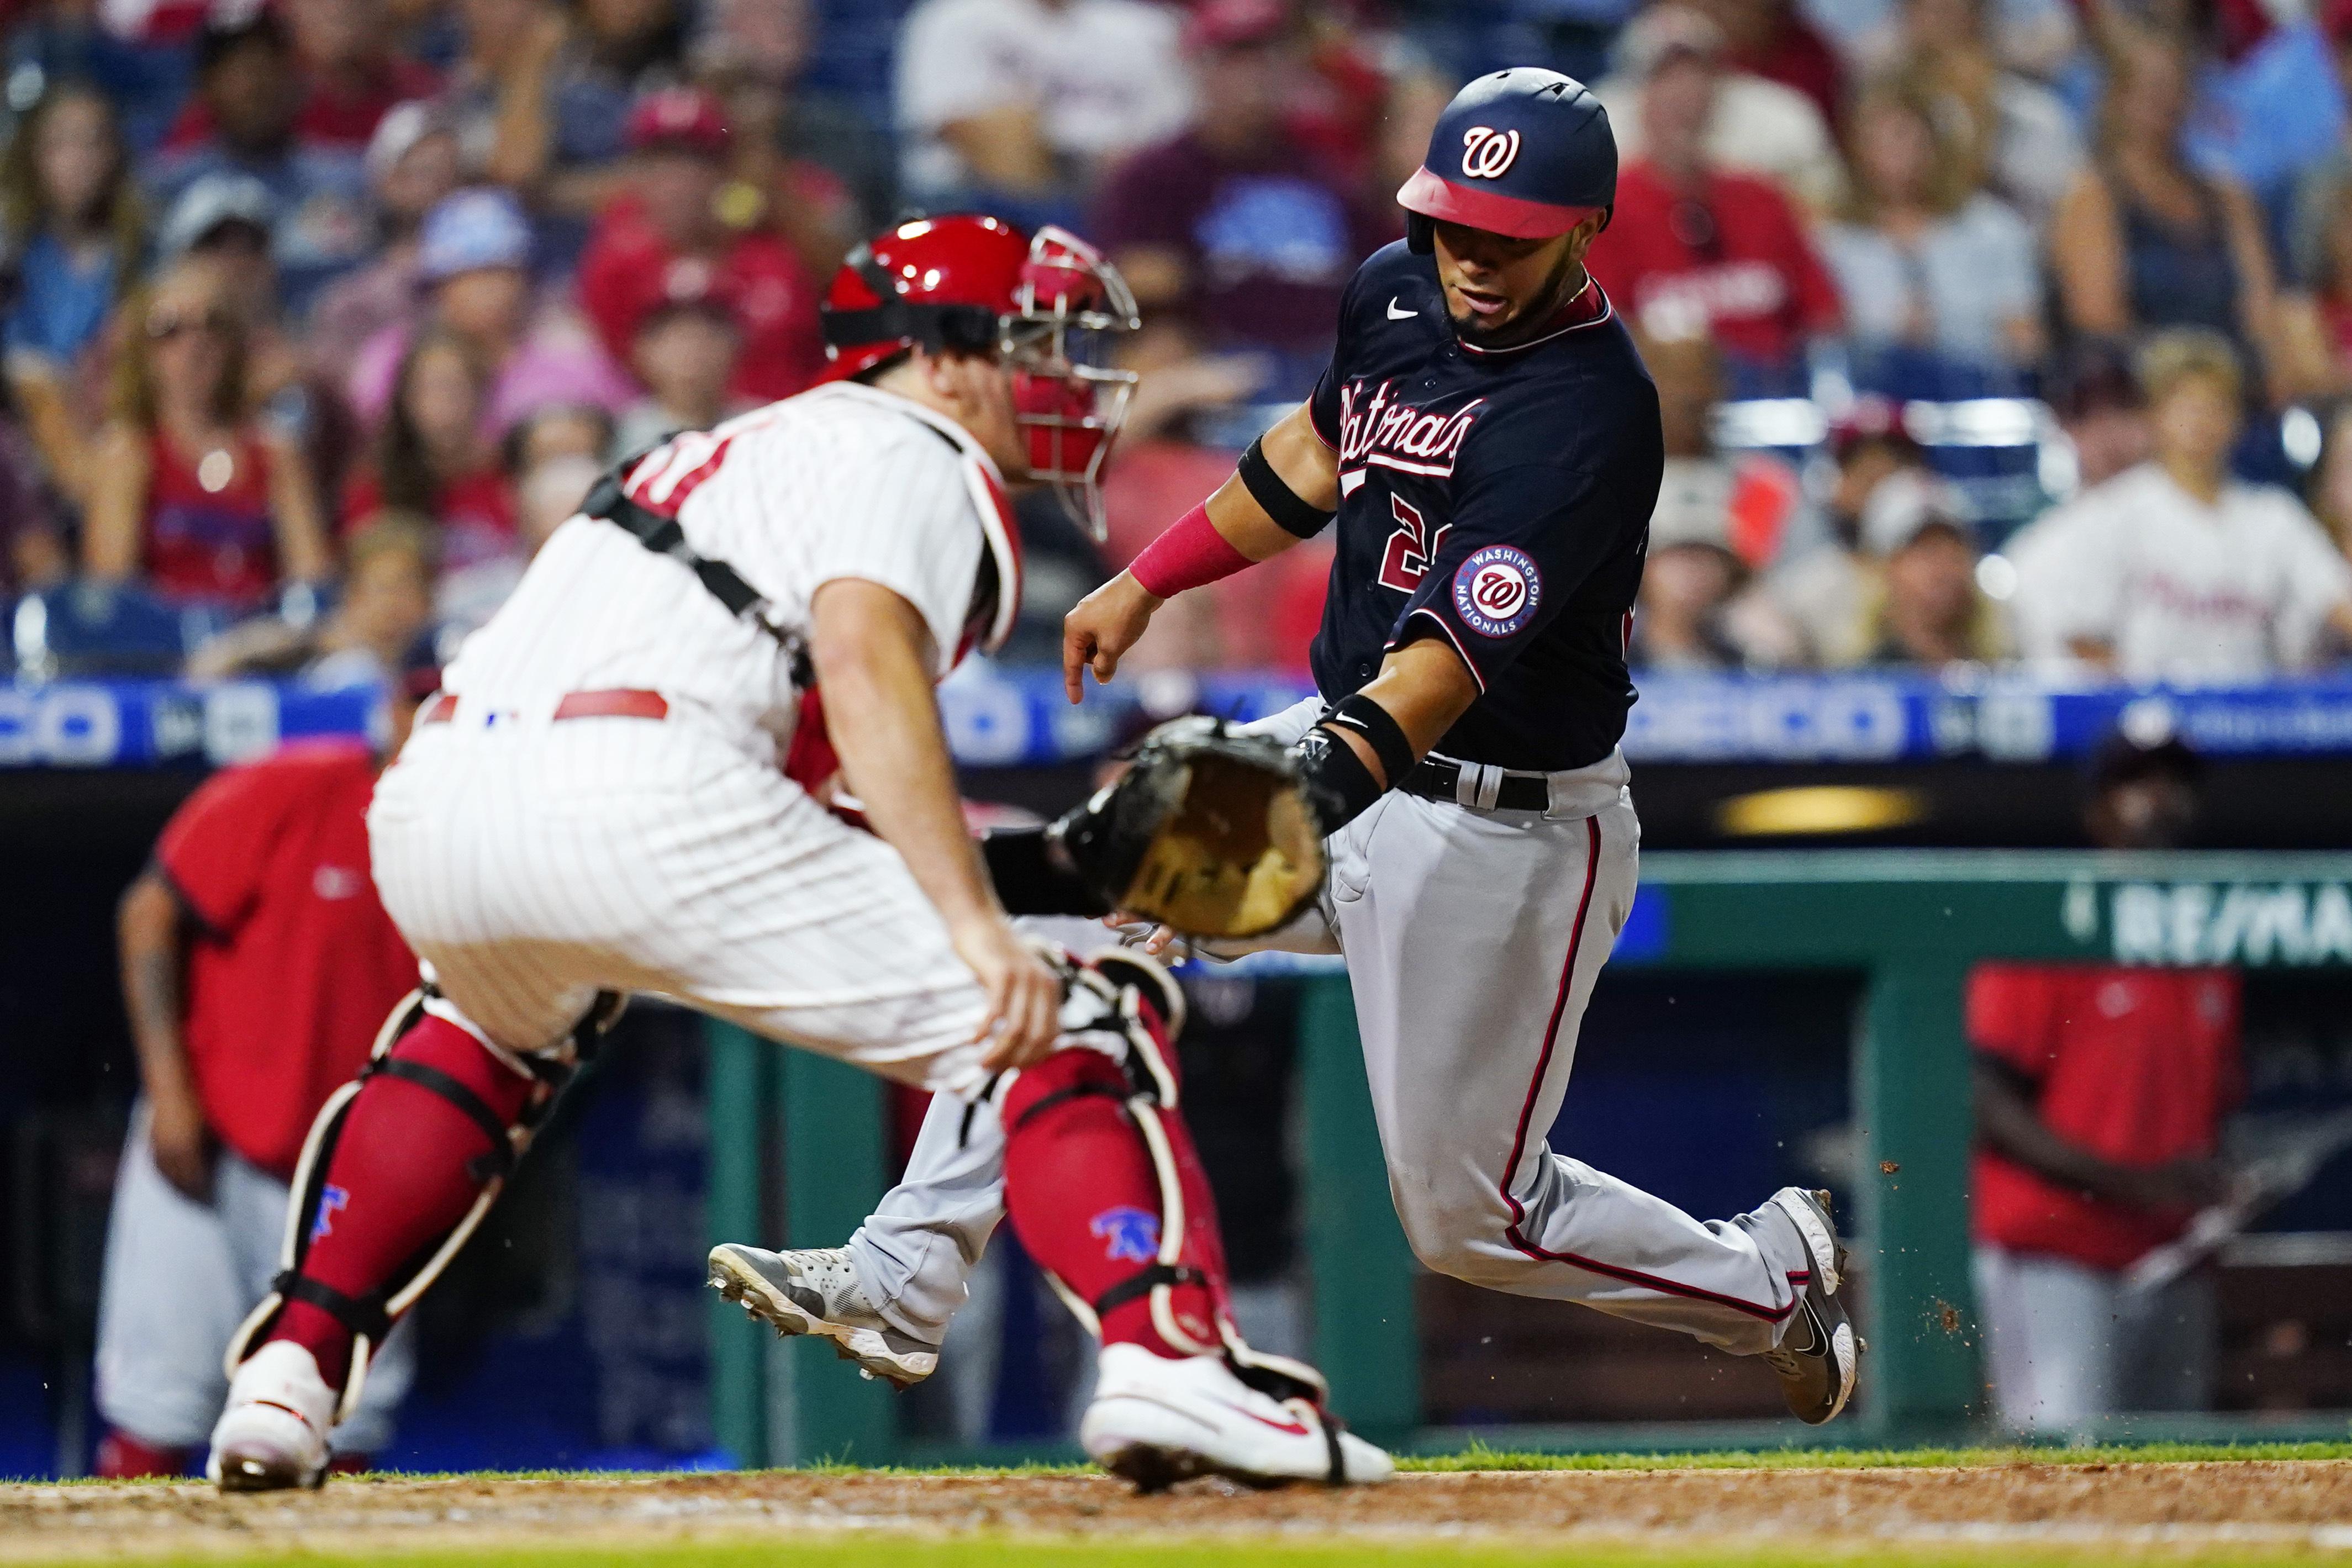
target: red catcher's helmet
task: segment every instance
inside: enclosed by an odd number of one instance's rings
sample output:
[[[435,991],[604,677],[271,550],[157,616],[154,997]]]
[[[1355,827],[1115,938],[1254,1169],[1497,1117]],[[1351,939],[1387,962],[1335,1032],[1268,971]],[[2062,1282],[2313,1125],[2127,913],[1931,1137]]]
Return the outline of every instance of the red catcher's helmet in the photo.
[[[1122,422],[1136,377],[1107,367],[1107,333],[1137,329],[1140,321],[1132,296],[1117,272],[1091,245],[1050,225],[1031,238],[1000,218],[958,214],[903,223],[853,252],[828,287],[822,312],[828,362],[819,381],[843,380],[868,372],[916,348],[983,355],[1003,361],[1010,371],[1015,414],[1027,445],[1028,473],[1010,476],[1051,484],[1069,514],[1100,539],[1106,535],[1097,477]]]

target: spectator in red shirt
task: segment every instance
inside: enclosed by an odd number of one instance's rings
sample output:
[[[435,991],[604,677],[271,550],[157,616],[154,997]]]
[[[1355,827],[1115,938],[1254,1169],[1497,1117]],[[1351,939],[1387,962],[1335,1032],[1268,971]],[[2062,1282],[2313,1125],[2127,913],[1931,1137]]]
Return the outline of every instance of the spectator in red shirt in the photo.
[[[166,825],[151,864],[122,896],[119,922],[124,996],[141,1065],[142,1092],[116,1183],[101,1295],[96,1400],[110,1428],[98,1459],[100,1475],[178,1474],[208,1434],[226,1389],[220,1364],[228,1340],[276,1273],[289,1179],[312,1122],[330,1095],[361,1070],[385,1014],[416,982],[416,967],[373,890],[364,814],[383,758],[356,740],[305,741],[206,780]],[[384,1441],[413,1369],[405,1335],[396,1334],[373,1366],[359,1412],[337,1431],[341,1465],[358,1469]],[[396,749],[415,715],[415,692],[394,695],[388,749]]]
[[[141,576],[165,597],[252,610],[286,580],[321,582],[331,572],[331,556],[310,470],[299,446],[274,425],[249,416],[246,401],[247,323],[234,308],[217,263],[194,256],[174,265],[151,290],[124,306],[116,419],[100,437],[83,540],[84,573],[109,581]]]
[[[1723,350],[1734,394],[1784,389],[1794,378],[1809,340],[1835,333],[1841,321],[1837,292],[1785,196],[1767,180],[1714,166],[1706,143],[1717,78],[1714,60],[1697,48],[1674,45],[1654,61],[1639,103],[1645,152],[1620,175],[1614,218],[1591,252],[1589,268],[1619,307],[1644,331],[1663,339],[1710,335]]]
[[[1998,1413],[2012,1427],[2065,1431],[2114,1410],[2201,1408],[2207,1401],[2214,1350],[2211,1281],[2192,1274],[2154,1291],[2126,1290],[2123,1271],[2150,1249],[2179,1237],[2195,1210],[2227,1197],[2230,1176],[2216,1158],[2221,1120],[2241,1093],[2239,977],[2231,970],[1986,964],[1970,978],[1967,1023],[1974,1050],[1977,1134],[1973,1199],[1977,1286]],[[2176,739],[2142,747],[2118,734],[2099,755],[2085,821],[2101,848],[2171,848],[2183,839],[2196,811],[2197,759]]]
[[[729,175],[729,126],[717,99],[698,89],[671,89],[648,94],[630,114],[626,131],[633,161],[629,193],[604,213],[582,262],[579,287],[581,302],[616,362],[630,361],[640,325],[656,308],[673,299],[716,289],[733,298],[744,345],[732,390],[741,396],[764,402],[803,391],[824,362],[814,282],[793,247],[772,233],[732,230],[719,214],[718,196]]]

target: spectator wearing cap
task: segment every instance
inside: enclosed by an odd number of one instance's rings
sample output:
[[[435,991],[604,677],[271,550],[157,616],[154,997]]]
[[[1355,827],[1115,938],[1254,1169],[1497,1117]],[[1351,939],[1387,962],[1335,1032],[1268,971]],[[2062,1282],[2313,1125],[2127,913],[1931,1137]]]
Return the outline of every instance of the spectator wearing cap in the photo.
[[[463,161],[453,120],[431,104],[409,101],[384,114],[368,148],[366,162],[380,243],[372,261],[326,288],[313,308],[308,335],[312,364],[331,374],[348,368],[372,337],[411,318],[422,284],[419,257],[423,221],[427,213],[459,186]]]
[[[202,30],[196,47],[198,99],[210,120],[210,134],[158,160],[151,183],[158,204],[168,211],[194,183],[219,174],[247,174],[267,188],[278,213],[271,242],[287,307],[298,319],[324,283],[364,256],[371,239],[364,170],[358,149],[306,146],[296,134],[302,93],[291,40],[274,10],[215,16]]]
[[[1198,355],[1255,354],[1260,364],[1243,382],[1260,400],[1295,401],[1307,395],[1329,356],[1340,295],[1360,262],[1385,238],[1377,217],[1341,178],[1290,134],[1284,114],[1307,70],[1287,7],[1277,0],[1208,0],[1193,16],[1187,37],[1199,102],[1212,109],[1173,139],[1133,155],[1117,170],[1103,192],[1089,228],[1134,289],[1147,325],[1133,359],[1161,403],[1169,378],[1230,393],[1234,379],[1184,361]]]
[[[2230,1197],[2235,1174],[2220,1157],[2223,1119],[2243,1096],[2242,991],[2238,974],[2226,968],[1997,964],[1979,966],[1968,982],[1965,1027],[1974,1055],[1973,1273],[1985,1326],[1992,1405],[2009,1427],[2061,1434],[2119,1411],[2200,1409],[2210,1403],[2216,1337],[2212,1281],[2200,1270],[2150,1291],[2128,1288],[2126,1272],[2151,1249],[2179,1238],[2197,1210]],[[2094,757],[2083,815],[2089,841],[2104,850],[2172,850],[2187,841],[2200,805],[2200,759],[2168,733],[2112,736]]]
[[[2259,210],[2239,184],[2191,165],[2185,147],[2193,59],[2180,40],[2125,27],[2111,53],[2095,157],[2080,173],[2055,212],[2050,239],[2061,319],[2073,333],[2128,339],[2138,332],[2178,327],[2204,329],[2230,339],[2253,367],[2255,385],[2266,392],[2276,357],[2276,283]]]
[[[296,64],[299,103],[294,118],[293,135],[306,148],[359,152],[367,147],[384,116],[398,103],[432,98],[440,89],[438,72],[394,52],[385,0],[278,0]],[[165,151],[180,151],[201,144],[215,131],[208,100],[201,96],[187,102],[165,140]]]
[[[631,362],[643,322],[666,304],[687,303],[733,312],[743,340],[731,390],[740,396],[764,402],[804,389],[824,362],[815,283],[790,246],[772,232],[730,229],[719,210],[719,195],[728,178],[729,126],[717,99],[700,89],[680,88],[648,93],[630,114],[631,173],[628,193],[603,215],[582,265],[578,297],[609,351],[618,362]]]
[[[829,279],[851,246],[884,227],[898,211],[896,156],[882,131],[853,105],[810,87],[803,78],[814,47],[817,22],[809,0],[712,0],[702,7],[702,27],[689,53],[698,79],[718,97],[732,130],[730,159],[734,178],[768,207],[768,221],[793,244],[814,277]]]
[[[92,89],[68,84],[50,89],[22,120],[0,158],[0,251],[13,256],[14,296],[0,313],[0,350],[9,387],[44,457],[62,487],[77,497],[86,490],[83,431],[89,424],[77,392],[111,310],[138,280],[146,246],[144,209],[129,174],[124,147],[109,103]]]
[[[1797,379],[1810,341],[1834,333],[1841,324],[1837,291],[1787,199],[1768,179],[1724,167],[1709,146],[1719,81],[1712,23],[1670,5],[1647,14],[1649,24],[1666,13],[1683,17],[1653,32],[1661,41],[1637,99],[1643,152],[1621,170],[1613,220],[1592,246],[1587,267],[1631,322],[1654,338],[1711,337],[1721,350],[1735,392],[1783,391]]]
[[[2038,228],[2043,225],[2082,166],[2084,150],[2073,116],[2057,94],[2012,66],[2012,37],[2022,7],[1996,5],[1991,0],[1900,0],[1888,48],[1887,71],[1931,100],[1942,132],[1956,141],[1976,183],[2016,206]],[[2047,6],[2042,31],[2055,30],[2061,51],[2072,51],[2074,32],[2069,7]]]
[[[100,438],[82,541],[84,574],[106,582],[141,578],[167,599],[219,605],[234,612],[256,610],[285,581],[323,582],[332,560],[310,467],[300,448],[275,425],[250,416],[243,379],[248,332],[217,263],[190,256],[168,267],[152,290],[126,302],[114,420]]]
[[[1834,475],[1819,512],[1826,536],[1810,549],[1792,551],[1766,578],[1763,587],[1799,634],[1801,664],[1835,669],[1864,664],[1872,649],[1872,607],[1879,599],[1878,562],[1865,544],[1864,518],[1882,486],[1924,475],[1925,454],[1900,427],[1897,406],[1881,399],[1866,398],[1858,402],[1830,434]]]
[[[2042,354],[2042,289],[2034,237],[2015,210],[1974,187],[1963,152],[1938,121],[1934,100],[1898,78],[1870,88],[1854,108],[1848,136],[1853,178],[1839,218],[1818,234],[1822,256],[1838,283],[1847,330],[1863,369],[1920,381],[1927,393],[1937,389],[1934,372],[1942,366],[2004,370],[2033,366]]]
[[[2208,331],[2160,334],[2143,352],[2138,373],[2151,410],[2154,457],[2087,491],[2036,526],[2032,541],[2014,549],[2018,612],[2030,650],[2138,682],[2243,683],[2312,665],[2333,640],[2352,640],[2352,570],[2308,511],[2284,489],[2239,484],[2231,475],[2228,459],[2242,430],[2242,388],[2238,359],[2228,340]]]
[[[1991,664],[2006,655],[2007,637],[1999,609],[1979,588],[1976,569],[1980,553],[1956,492],[1946,483],[1916,469],[1892,476],[1875,489],[1862,517],[1863,544],[1878,561],[1877,593],[1867,615],[1867,664],[1944,672],[1956,666]]]
[[[554,302],[535,307],[530,267],[533,250],[531,226],[513,196],[502,191],[476,187],[447,196],[427,214],[419,237],[419,274],[426,291],[419,320],[386,328],[363,348],[352,370],[349,392],[352,403],[371,428],[384,416],[402,360],[415,334],[426,328],[444,329],[466,342],[487,369],[489,392],[483,412],[483,434],[494,442],[536,409],[553,403],[585,402],[614,413],[635,400],[635,392],[583,322]]]
[[[1184,125],[1191,109],[1177,16],[1172,8],[1139,0],[920,0],[908,16],[899,37],[896,99],[899,131],[908,145],[903,170],[908,194],[933,206],[952,200],[980,203],[1029,226],[1044,221],[1069,222],[1084,196],[1119,157],[1170,138]]]
[[[1648,155],[1652,132],[1645,106],[1654,80],[1669,68],[1696,67],[1707,80],[1698,134],[1707,162],[1721,169],[1764,176],[1811,208],[1827,210],[1843,191],[1843,176],[1829,123],[1811,99],[1794,89],[1738,68],[1729,62],[1724,33],[1705,13],[1670,0],[1645,8],[1619,37],[1617,69],[1593,89],[1611,116],[1622,162],[1632,163]],[[1691,83],[1670,80],[1666,90],[1683,97],[1701,96]]]

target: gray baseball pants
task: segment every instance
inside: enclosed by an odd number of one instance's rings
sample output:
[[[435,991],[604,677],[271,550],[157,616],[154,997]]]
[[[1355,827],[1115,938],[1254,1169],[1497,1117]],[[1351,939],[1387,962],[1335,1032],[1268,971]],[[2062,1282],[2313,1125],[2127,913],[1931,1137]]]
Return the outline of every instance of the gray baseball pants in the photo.
[[[1598,765],[1554,778],[1549,812],[1487,810],[1391,791],[1330,840],[1331,874],[1318,911],[1259,946],[1345,955],[1392,1201],[1414,1254],[1432,1270],[1505,1292],[1578,1301],[1628,1319],[1678,1330],[1736,1354],[1771,1349],[1790,1319],[1810,1261],[1792,1223],[1772,1207],[1707,1222],[1547,1146],[1566,1092],[1581,1013],[1634,896],[1640,833],[1621,756]],[[903,1178],[849,1242],[865,1292],[901,1331],[938,1342],[1001,1212],[1003,1134],[984,1109],[964,1128],[962,1103],[935,1099]],[[1312,700],[1251,727],[1294,741],[1322,711]]]

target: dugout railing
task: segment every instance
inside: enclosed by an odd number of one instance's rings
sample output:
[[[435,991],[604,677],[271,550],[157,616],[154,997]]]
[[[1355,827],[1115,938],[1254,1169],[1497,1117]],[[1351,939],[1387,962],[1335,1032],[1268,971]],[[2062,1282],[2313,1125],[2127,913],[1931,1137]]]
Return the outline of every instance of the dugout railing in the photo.
[[[1862,996],[1851,1063],[1855,1168],[1840,1189],[1866,1287],[1867,1396],[1855,1417],[1818,1432],[1791,1421],[1708,1426],[1480,1428],[1475,1436],[1494,1448],[1717,1448],[1820,1443],[1906,1445],[1979,1437],[1982,1378],[1969,1254],[1969,1065],[1962,1017],[1967,973],[1984,958],[2270,967],[2352,967],[2352,853],[1952,852],[1888,851],[1663,852],[1644,858],[1641,895],[1612,963],[1682,973],[1806,969],[1855,975]],[[1423,1427],[1413,1261],[1391,1207],[1344,976],[1313,977],[1302,1009],[1305,1243],[1313,1286],[1316,1358],[1330,1377],[1338,1407],[1367,1434],[1413,1448],[1461,1448],[1473,1434]],[[709,1087],[713,1137],[709,1212],[714,1237],[772,1236],[803,1245],[836,1243],[856,1226],[886,1178],[881,1084],[854,1070],[713,1026]],[[713,1301],[713,1418],[720,1444],[747,1462],[952,1460],[958,1452],[901,1442],[887,1389],[857,1379],[821,1344],[780,1345]],[[2118,1436],[2273,1438],[2344,1436],[2345,1412],[2138,1419]]]

